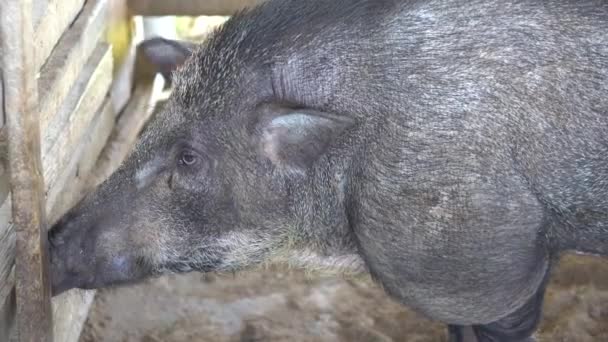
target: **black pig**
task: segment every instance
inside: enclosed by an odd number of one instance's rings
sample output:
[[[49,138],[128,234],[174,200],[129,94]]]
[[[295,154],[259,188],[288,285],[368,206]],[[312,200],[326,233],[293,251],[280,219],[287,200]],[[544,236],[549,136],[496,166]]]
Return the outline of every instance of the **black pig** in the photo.
[[[232,17],[203,44],[193,49],[160,38],[148,43],[148,50],[160,65],[174,69],[174,90],[163,112],[152,121],[121,168],[50,230],[53,294],[73,288],[94,288],[127,283],[169,272],[224,272],[272,263],[284,263],[308,269],[353,274],[368,273],[396,299],[426,315],[449,325],[450,341],[522,341],[530,339],[541,316],[541,305],[550,267],[561,253],[571,251],[608,256],[608,1],[598,0],[408,0],[271,0]]]

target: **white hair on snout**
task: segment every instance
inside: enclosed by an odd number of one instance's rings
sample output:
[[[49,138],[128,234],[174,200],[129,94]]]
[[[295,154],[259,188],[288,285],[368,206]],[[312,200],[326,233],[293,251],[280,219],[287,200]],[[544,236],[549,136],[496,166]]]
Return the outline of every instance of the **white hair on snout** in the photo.
[[[162,160],[160,157],[156,157],[146,163],[140,168],[136,171],[135,176],[135,180],[136,188],[140,189],[144,187],[149,184],[153,177],[158,171],[162,166]]]

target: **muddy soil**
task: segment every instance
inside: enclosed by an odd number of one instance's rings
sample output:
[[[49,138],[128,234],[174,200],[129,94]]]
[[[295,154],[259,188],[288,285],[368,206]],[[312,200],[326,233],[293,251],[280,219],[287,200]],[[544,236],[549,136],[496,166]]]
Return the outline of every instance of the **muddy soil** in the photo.
[[[81,337],[80,342],[104,341],[111,342],[182,342],[199,341],[203,342],[304,341],[385,342],[394,341],[417,342],[446,341],[445,327],[405,308],[387,297],[380,288],[368,281],[358,281],[330,278],[310,278],[299,272],[282,272],[268,270],[227,276],[205,275],[194,273],[178,276],[173,275],[147,281],[138,285],[99,291]],[[541,342],[608,342],[608,259],[569,256],[563,260],[554,274],[545,302],[543,323],[536,338]]]

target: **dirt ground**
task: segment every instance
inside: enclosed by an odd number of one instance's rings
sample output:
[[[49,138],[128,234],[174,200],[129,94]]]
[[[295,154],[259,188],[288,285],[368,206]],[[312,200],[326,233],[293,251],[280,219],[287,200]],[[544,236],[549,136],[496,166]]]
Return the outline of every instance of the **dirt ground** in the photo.
[[[104,341],[111,342],[162,342],[211,341],[215,342],[292,341],[317,341],[382,342],[396,341],[417,342],[446,341],[446,334],[443,325],[428,320],[394,302],[371,282],[351,281],[331,278],[312,279],[298,272],[283,273],[270,270],[261,272],[223,276],[206,275],[195,273],[178,276],[173,275],[151,280],[138,285],[99,291],[81,337],[80,342]],[[555,272],[546,298],[543,322],[537,337],[540,342],[608,342],[608,260],[588,257],[570,256],[563,260]]]

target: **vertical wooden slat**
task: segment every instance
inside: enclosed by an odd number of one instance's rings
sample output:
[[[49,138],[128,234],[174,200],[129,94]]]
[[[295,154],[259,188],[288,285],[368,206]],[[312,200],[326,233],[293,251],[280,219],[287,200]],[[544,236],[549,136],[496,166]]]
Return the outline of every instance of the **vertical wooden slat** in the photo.
[[[125,0],[109,0],[108,20],[108,24],[106,32],[106,40],[112,47],[112,51],[115,65],[114,70],[114,79],[111,90],[111,99],[114,112],[119,113],[124,109],[132,93],[133,87],[133,76],[135,60],[136,19],[135,21],[129,11]]]
[[[7,123],[9,142],[9,163],[12,198],[13,221],[16,229],[16,254],[15,271],[16,293],[16,318],[19,340],[30,342],[52,342],[52,323],[49,286],[43,187],[40,148],[39,120],[37,110],[37,92],[32,41],[33,34],[32,21],[32,0],[1,0],[0,5],[0,33],[4,106]]]

